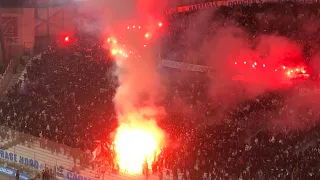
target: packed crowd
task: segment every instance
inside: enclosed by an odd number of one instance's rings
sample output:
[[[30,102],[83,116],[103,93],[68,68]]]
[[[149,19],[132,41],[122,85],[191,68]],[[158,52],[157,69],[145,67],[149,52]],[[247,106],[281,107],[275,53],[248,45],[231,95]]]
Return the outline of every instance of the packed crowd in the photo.
[[[42,54],[40,58],[34,60],[27,68],[27,72],[24,76],[24,81],[19,81],[7,94],[7,98],[1,102],[1,108],[0,115],[1,123],[16,130],[28,133],[38,137],[43,137],[73,147],[81,148],[82,150],[86,150],[94,148],[94,144],[93,139],[101,139],[106,129],[113,130],[109,127],[115,126],[114,122],[109,122],[114,114],[112,106],[112,100],[114,93],[114,82],[110,81],[108,70],[113,65],[104,53],[95,40],[90,37],[86,36],[86,39],[80,39],[72,44],[64,43],[56,43],[52,45]],[[84,130],[87,133],[83,134]]]
[[[293,127],[288,124],[277,124],[269,121],[279,118],[280,119],[285,117],[280,113],[294,111],[289,107],[281,107],[284,100],[279,95],[266,94],[259,98],[243,104],[240,108],[230,112],[221,125],[209,125],[191,131],[188,127],[178,141],[182,145],[175,149],[169,149],[165,150],[154,166],[154,171],[165,169],[169,171],[171,176],[176,176],[177,179],[265,179],[315,179],[320,175],[318,170],[319,162],[316,158],[318,154],[319,145],[317,141],[319,136],[318,132],[319,128],[319,124],[314,121],[308,127],[302,123],[298,125],[305,128],[297,129],[292,129]],[[257,99],[269,105],[269,107],[257,104]],[[309,113],[307,113],[295,118],[304,119]],[[183,123],[181,123],[178,130],[172,132],[178,132],[183,127]],[[310,122],[312,119],[309,114]]]
[[[249,101],[244,102],[236,108],[231,109],[220,118],[212,102],[219,103],[209,99],[203,90],[208,89],[206,83],[194,81],[190,84],[190,76],[183,82],[176,82],[175,93],[171,94],[194,101],[185,100],[198,114],[189,118],[183,117],[173,117],[181,120],[177,126],[169,130],[175,134],[181,134],[176,139],[180,144],[179,148],[163,150],[160,158],[154,163],[153,168],[155,172],[160,171],[163,178],[170,177],[174,179],[310,179],[316,179],[320,177],[319,164],[319,129],[318,114],[311,104],[298,103],[294,105],[290,104],[292,96],[304,96],[291,89],[285,89],[275,92],[269,92],[261,95]],[[318,51],[319,29],[312,26],[311,22],[315,23],[315,19],[319,17],[318,4],[305,5],[289,3],[270,4],[247,6],[224,7],[214,11],[210,10],[214,15],[211,20],[213,25],[208,27],[204,30],[199,26],[199,31],[203,31],[208,34],[200,34],[196,41],[188,41],[189,31],[193,31],[199,22],[194,20],[198,12],[189,12],[185,14],[176,14],[171,17],[173,22],[170,27],[170,33],[165,43],[168,48],[163,52],[169,56],[188,63],[203,64],[203,57],[188,59],[190,49],[202,48],[196,45],[215,33],[215,27],[234,25],[244,29],[248,38],[252,39],[264,34],[274,34],[286,37],[295,41],[302,47],[306,62]],[[191,130],[189,125],[190,121],[199,122],[204,122],[199,118],[203,118],[210,122],[222,119],[218,124],[205,125]],[[309,94],[316,99],[319,95]],[[194,75],[198,81],[199,76]]]
[[[319,4],[298,4],[290,2],[284,3],[276,3],[253,4],[250,6],[245,6],[239,5],[231,7],[220,7],[219,9],[211,8],[199,11],[195,11],[173,14],[168,17],[170,21],[168,35],[163,41],[166,46],[163,50],[162,54],[164,58],[190,62],[196,64],[204,64],[205,54],[201,54],[203,46],[199,46],[199,42],[205,42],[215,35],[217,29],[223,27],[238,27],[244,30],[248,39],[254,42],[261,35],[274,35],[286,37],[302,46],[307,59],[317,52],[319,39],[318,37],[319,33],[317,16],[319,18]]]
[[[174,147],[169,146],[163,150],[152,166],[153,172],[159,172],[162,178],[185,179],[196,180],[207,179],[316,179],[320,177],[319,164],[319,157],[320,144],[318,140],[320,127],[317,121],[317,112],[305,106],[303,111],[295,112],[296,109],[287,104],[288,91],[271,92],[263,94],[251,100],[242,103],[236,108],[220,113],[219,108],[225,105],[223,101],[209,98],[207,92],[210,80],[205,74],[195,74],[171,69],[166,72],[172,76],[186,74],[169,82],[167,97],[163,98],[163,105],[167,110],[167,116],[158,123],[169,135],[170,139],[176,143]],[[57,41],[53,44],[27,67],[27,72],[24,76],[24,81],[20,81],[7,93],[7,97],[0,102],[0,123],[16,130],[52,140],[66,145],[84,150],[91,150],[95,149],[94,140],[101,140],[108,141],[107,134],[113,131],[117,125],[113,102],[117,82],[112,73],[113,69],[113,62],[101,46],[101,42],[93,35],[79,34],[69,43]],[[222,7],[214,13],[212,19],[224,25],[231,22],[246,29],[250,38],[254,37],[260,34],[275,33],[294,39],[304,47],[306,59],[317,51],[318,29],[309,34],[301,33],[301,22],[316,19],[320,15],[316,5],[297,5],[290,3],[246,6]],[[196,49],[198,41],[185,43],[187,38],[183,35],[187,25],[192,26],[192,12],[187,14],[171,15],[169,26],[169,35],[164,42],[167,48],[162,56],[188,61],[188,55],[182,52],[191,48]],[[303,119],[303,128],[292,128],[292,126],[274,123],[270,120],[287,118]],[[214,29],[204,29],[201,39],[214,34]],[[204,57],[199,57],[195,63],[201,64]],[[278,21],[283,18],[287,21]]]

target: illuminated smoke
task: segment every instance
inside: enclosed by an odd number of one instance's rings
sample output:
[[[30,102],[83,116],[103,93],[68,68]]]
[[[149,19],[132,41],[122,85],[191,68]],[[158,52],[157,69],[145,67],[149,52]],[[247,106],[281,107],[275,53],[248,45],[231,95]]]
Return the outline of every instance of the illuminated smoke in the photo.
[[[161,112],[160,109],[155,106],[155,101],[159,94],[159,90],[161,87],[160,79],[157,72],[156,60],[146,52],[142,52],[142,56],[138,57],[133,56],[128,58],[120,55],[115,56],[118,69],[116,73],[119,79],[119,83],[114,100],[120,126],[117,130],[115,138],[115,142],[118,159],[119,164],[121,168],[133,173],[140,172],[146,158],[150,166],[152,162],[155,159],[154,154],[159,152],[164,136],[163,131],[157,126],[156,119],[157,115]]]
[[[117,68],[116,73],[119,83],[114,99],[115,107],[118,115],[119,125],[114,136],[118,162],[121,169],[126,170],[132,173],[136,173],[141,172],[142,166],[145,162],[148,162],[149,167],[159,152],[164,139],[164,133],[157,125],[157,116],[163,113],[163,109],[155,106],[156,101],[161,97],[161,79],[158,73],[158,60],[154,53],[156,50],[148,46],[143,46],[148,39],[145,38],[145,32],[141,31],[144,24],[139,25],[139,24],[129,24],[128,26],[137,30],[137,32],[127,28],[127,25],[122,24],[123,29],[114,32],[111,36],[119,38],[116,40],[109,40],[111,52],[114,56]]]
[[[123,0],[115,1],[93,0],[91,1],[84,1],[79,10],[78,22],[81,24],[80,29],[84,31],[95,32],[100,29],[102,37],[106,38],[106,47],[115,60],[117,69],[115,73],[118,78],[119,83],[114,100],[119,126],[115,132],[114,141],[116,147],[117,159],[121,169],[134,173],[140,172],[146,157],[150,166],[155,154],[158,152],[164,139],[164,133],[157,125],[157,115],[164,113],[163,109],[155,106],[155,102],[160,98],[161,79],[157,71],[157,60],[154,55],[157,50],[151,44],[150,40],[153,36],[151,29],[145,29],[149,22],[158,20],[153,12],[164,3],[163,1],[151,1],[141,0],[125,1]],[[145,30],[139,36],[130,31],[133,25],[135,29]],[[144,33],[150,33],[146,38]],[[126,26],[130,26],[129,31]],[[158,21],[155,25],[159,26]]]

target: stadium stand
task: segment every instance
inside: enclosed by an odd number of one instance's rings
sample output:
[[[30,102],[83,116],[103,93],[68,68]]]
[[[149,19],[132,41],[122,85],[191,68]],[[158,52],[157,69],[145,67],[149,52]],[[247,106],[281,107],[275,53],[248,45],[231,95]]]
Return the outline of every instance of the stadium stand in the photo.
[[[319,171],[305,164],[310,163],[318,167],[317,154],[319,145],[318,132],[318,122],[313,120],[318,119],[318,115],[309,107],[305,113],[300,114],[295,118],[307,120],[297,123],[301,126],[308,124],[306,129],[291,129],[289,124],[283,127],[276,125],[270,126],[270,119],[280,118],[281,114],[288,112],[295,114],[294,105],[285,103],[289,95],[281,93],[268,93],[238,107],[236,111],[230,111],[229,115],[223,118],[225,123],[215,126],[207,126],[197,132],[191,131],[194,136],[188,133],[189,128],[181,130],[183,123],[179,124],[173,131],[175,135],[182,130],[182,141],[189,140],[189,145],[179,150],[164,153],[165,160],[160,160],[164,167],[169,167],[176,176],[181,173],[188,179],[273,179],[302,179],[315,178],[319,176]],[[303,21],[315,18],[319,16],[316,10],[319,4],[305,5],[288,3],[269,3],[262,5],[223,7],[213,12],[212,20],[221,23],[222,27],[227,26],[228,22],[233,23],[249,32],[247,36],[253,39],[262,34],[275,34],[289,38],[300,44],[303,48],[306,61],[317,52],[317,46],[318,38],[309,38],[317,36],[318,30],[308,35],[303,34],[303,30],[297,25]],[[177,54],[175,60],[193,64],[204,64],[204,56],[198,59],[190,58],[184,53],[191,49],[197,48],[197,44],[215,32],[209,27],[204,30],[207,34],[187,44],[183,39],[188,40],[186,30],[195,26],[193,11],[182,14],[172,15],[173,23],[169,25],[170,31],[166,45],[167,54],[172,58],[172,54]],[[193,102],[205,102],[197,105],[193,108],[200,107],[196,112],[200,112],[194,121],[199,122],[200,114],[205,115],[204,119],[217,119],[216,111],[210,102],[215,102],[215,100],[209,100],[201,90],[207,86],[205,83],[194,83],[186,87],[191,78],[186,78],[185,82],[180,82],[180,88],[173,87],[177,95],[184,93],[190,88],[190,93],[183,98],[193,97]],[[279,19],[289,16],[288,22],[279,24]],[[236,98],[237,94],[233,94],[232,98]],[[171,98],[169,99],[178,99],[183,97]],[[193,105],[198,103],[189,103]]]
[[[163,103],[167,111],[167,121],[163,120],[160,125],[179,146],[178,148],[168,148],[163,151],[158,159],[153,165],[153,172],[158,172],[162,178],[199,180],[204,179],[320,179],[319,164],[319,127],[317,110],[306,107],[297,113],[292,104],[285,104],[287,95],[281,92],[272,92],[261,95],[228,111],[222,116],[216,113],[222,105],[223,101],[210,99],[207,94],[208,80],[205,75],[185,72],[169,69],[167,73],[172,75],[186,73],[186,78],[170,83],[169,92]],[[101,47],[102,42],[93,35],[79,34],[75,42],[68,44],[53,44],[38,57],[33,59],[27,67],[26,72],[7,94],[5,99],[0,102],[0,117],[2,126],[1,137],[2,150],[28,159],[29,165],[24,164],[25,168],[31,165],[39,173],[43,168],[56,169],[63,165],[62,171],[66,169],[71,173],[94,179],[100,179],[97,167],[90,167],[90,153],[95,147],[94,140],[106,139],[108,133],[112,132],[117,125],[112,101],[117,83],[111,74],[113,63]],[[318,4],[306,5],[287,2],[285,3],[269,3],[262,5],[223,7],[213,13],[213,19],[217,18],[223,25],[232,22],[247,30],[252,39],[259,34],[277,34],[294,39],[302,46],[307,60],[318,50],[318,28],[314,33],[307,35],[300,35],[299,22],[319,17]],[[187,56],[180,51],[186,46],[195,47],[198,42],[194,44],[186,44],[182,35],[185,23],[191,15],[187,14],[171,15],[170,34],[166,43],[167,48],[163,56],[166,57],[180,50],[174,60],[189,62]],[[299,119],[298,125],[306,128],[296,129],[270,124],[270,119],[289,116]],[[172,100],[183,99],[194,113],[187,115],[178,108],[174,108]],[[141,176],[118,175],[108,172],[105,179],[141,179]],[[200,122],[214,122],[218,119],[223,121],[216,123],[199,126]],[[202,64],[205,57],[201,57],[193,63]],[[288,22],[278,21],[282,18],[288,18]],[[13,162],[9,159],[1,158],[7,163]],[[277,18],[266,18],[270,13]],[[235,98],[236,94],[232,94],[230,98]],[[211,30],[204,37],[215,31]],[[39,162],[36,166],[34,159]],[[157,179],[153,176],[149,178]]]
[[[54,115],[52,110],[50,110],[52,104],[44,101],[48,100],[54,102],[58,102],[55,98],[62,98],[66,104],[56,104],[56,108],[60,111],[63,105],[70,105],[75,109],[81,110],[85,112],[92,111],[93,103],[86,104],[81,108],[81,101],[88,103],[83,97],[94,98],[92,99],[100,98],[103,100],[95,106],[98,107],[109,101],[112,101],[112,95],[110,91],[104,92],[100,91],[105,87],[103,80],[106,72],[103,66],[100,66],[102,62],[110,63],[104,59],[95,64],[91,57],[87,56],[84,62],[83,67],[95,68],[88,71],[80,68],[75,65],[76,69],[69,69],[73,73],[67,78],[72,78],[83,73],[101,72],[100,76],[95,76],[98,74],[91,74],[92,79],[83,75],[84,81],[76,78],[77,84],[72,85],[73,80],[69,79],[71,83],[72,88],[68,86],[69,81],[64,82],[67,84],[61,86],[53,97],[43,99],[42,97],[49,85],[38,84],[39,86],[34,82],[40,77],[44,77],[48,70],[54,66],[52,73],[56,73],[61,68],[68,68],[74,63],[78,64],[82,56],[75,55],[73,51],[63,52],[64,48],[68,48],[66,44],[65,46],[55,49],[50,46],[48,51],[33,57],[27,64],[26,69],[22,72],[17,80],[13,78],[13,81],[19,82],[14,85],[8,90],[6,98],[2,102],[4,106],[7,102],[7,108],[2,108],[0,112],[3,121],[4,114],[9,119],[11,112],[15,120],[18,115],[25,120],[16,123],[24,122],[28,124],[29,118],[39,118],[36,116],[41,114],[30,114],[22,109],[28,106],[32,107],[31,103],[39,103],[44,105],[50,115],[50,119],[56,121],[61,119],[54,120],[54,116],[58,118],[61,114]],[[47,168],[52,171],[57,169],[57,167],[62,167],[69,172],[79,173],[81,177],[86,177],[92,179],[102,179],[101,174],[94,165],[89,165],[91,156],[90,150],[94,147],[87,142],[79,142],[80,138],[80,134],[76,135],[73,141],[58,131],[58,127],[65,128],[65,124],[51,126],[56,133],[54,136],[50,130],[50,126],[46,123],[42,126],[46,128],[45,132],[41,127],[38,132],[30,133],[41,138],[38,138],[21,132],[29,132],[26,128],[25,124],[19,128],[10,125],[12,121],[8,119],[4,124],[8,126],[3,128],[3,137],[1,146],[2,152],[16,154],[18,160],[14,161],[8,157],[2,157],[5,164],[21,164],[36,172],[36,174]],[[112,173],[108,169],[109,175],[105,173],[105,178],[110,179],[141,179],[141,175],[127,175],[122,173],[120,176]],[[86,152],[71,148],[61,144],[55,143],[43,138],[47,138],[50,136],[55,141],[61,142],[60,140],[66,141],[67,145],[79,148],[88,151]],[[65,55],[64,53],[70,53],[69,57],[74,59],[65,67],[65,61],[60,61],[61,56]],[[53,83],[52,86],[56,86],[60,82],[55,80],[51,81],[52,74],[48,74],[47,78],[41,83]],[[57,50],[62,50],[61,55],[57,57],[56,62],[52,61],[44,65],[44,61],[51,60],[50,56],[57,55]],[[18,102],[29,104],[21,109],[17,108],[14,104]],[[75,126],[75,124],[70,124],[69,131],[80,133]],[[87,117],[94,119],[103,117],[104,112],[99,112],[92,117]],[[43,72],[43,76],[39,76],[39,70],[48,65],[48,69]],[[90,81],[101,84],[101,86],[86,84]],[[88,93],[92,93],[93,87],[98,96],[94,97]],[[48,120],[43,110],[42,112],[44,123]],[[66,88],[72,91],[64,97],[66,91],[62,88]],[[75,95],[82,97],[79,102],[75,100]],[[19,158],[27,159],[29,162],[20,162]],[[33,129],[34,124],[30,124],[29,128]],[[74,146],[78,140],[80,146]],[[38,93],[36,94],[29,92],[34,90]],[[58,76],[62,75],[63,71],[60,71]],[[79,84],[78,91],[75,89]],[[84,147],[83,145],[89,145],[89,147]],[[88,49],[84,49],[86,54]],[[97,82],[94,82],[94,78],[96,78]],[[77,117],[82,114],[77,113]],[[100,96],[107,97],[103,99]],[[25,112],[28,114],[19,114]],[[80,93],[82,94],[75,94],[75,92]],[[7,128],[9,126],[14,129]],[[37,164],[33,164],[36,160]],[[109,117],[106,114],[105,118]]]

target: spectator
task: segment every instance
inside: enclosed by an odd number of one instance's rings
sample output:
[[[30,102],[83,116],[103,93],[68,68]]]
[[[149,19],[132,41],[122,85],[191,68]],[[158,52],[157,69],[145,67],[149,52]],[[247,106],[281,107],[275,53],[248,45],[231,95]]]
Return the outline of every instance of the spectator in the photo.
[[[19,180],[20,176],[20,173],[18,169],[16,172],[16,173],[15,177],[16,175],[16,180]]]

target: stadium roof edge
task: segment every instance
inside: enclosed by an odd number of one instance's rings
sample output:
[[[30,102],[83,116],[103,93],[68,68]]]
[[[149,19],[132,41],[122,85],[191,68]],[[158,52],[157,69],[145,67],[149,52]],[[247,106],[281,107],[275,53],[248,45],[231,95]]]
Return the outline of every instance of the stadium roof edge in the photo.
[[[52,1],[46,0],[42,1],[36,0],[4,0],[0,1],[0,8],[42,8],[61,6],[73,3],[82,2],[79,0],[56,0]]]

